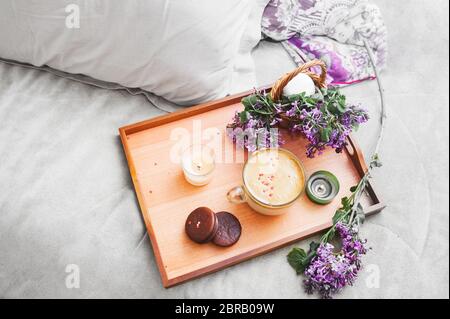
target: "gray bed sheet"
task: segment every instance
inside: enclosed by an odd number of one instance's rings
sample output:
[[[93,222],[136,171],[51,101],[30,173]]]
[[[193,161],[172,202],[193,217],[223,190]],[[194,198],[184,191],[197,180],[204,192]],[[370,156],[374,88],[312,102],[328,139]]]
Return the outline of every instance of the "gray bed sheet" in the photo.
[[[104,90],[72,81],[41,71],[0,63],[0,297],[13,298],[199,298],[309,298],[302,289],[301,280],[286,262],[286,255],[293,246],[307,246],[307,240],[199,279],[168,289],[162,287],[152,250],[138,206],[117,131],[121,126],[162,114],[142,95],[133,96],[122,90]],[[449,298],[449,179],[448,15],[448,1],[435,1],[432,7],[428,1],[379,1],[390,32],[389,44],[390,50],[389,68],[383,75],[389,109],[386,137],[381,151],[384,167],[374,174],[374,181],[388,207],[382,213],[367,220],[362,232],[373,248],[365,258],[365,268],[355,286],[343,291],[339,298]],[[282,73],[295,67],[284,50],[276,43],[262,42],[254,53],[260,85],[271,83]],[[378,128],[378,96],[376,84],[372,82],[344,89],[350,99],[362,102],[371,112],[373,120],[356,135],[366,154],[370,153]],[[66,266],[76,264],[80,271],[80,288],[66,288]]]

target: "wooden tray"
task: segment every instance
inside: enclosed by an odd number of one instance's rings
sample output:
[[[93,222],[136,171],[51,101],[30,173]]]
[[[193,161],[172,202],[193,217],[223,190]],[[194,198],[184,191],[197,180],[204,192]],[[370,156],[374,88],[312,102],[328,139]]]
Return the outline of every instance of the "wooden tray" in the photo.
[[[169,287],[200,276],[216,271],[289,244],[316,233],[331,226],[331,219],[340,204],[340,198],[347,195],[351,186],[355,185],[367,169],[362,153],[352,138],[346,151],[338,155],[332,149],[315,159],[308,159],[305,155],[306,140],[285,135],[287,142],[283,147],[292,151],[303,161],[308,175],[318,170],[324,169],[332,172],[340,179],[341,189],[339,196],[330,205],[322,206],[314,204],[304,195],[284,215],[271,217],[261,215],[251,210],[247,204],[234,205],[227,201],[226,194],[229,189],[240,184],[243,164],[217,164],[214,180],[208,185],[201,187],[193,187],[185,181],[180,165],[169,160],[169,151],[176,142],[171,137],[172,130],[182,128],[192,132],[194,123],[201,123],[202,129],[217,128],[221,134],[224,149],[231,148],[236,152],[235,156],[243,155],[244,151],[236,148],[225,134],[226,125],[232,118],[236,110],[242,110],[241,98],[253,92],[248,92],[223,99],[120,128],[120,134],[137,196],[154,251],[164,287]],[[234,213],[241,222],[243,230],[240,240],[234,246],[223,248],[210,244],[199,245],[189,240],[184,231],[184,226],[187,215],[198,206],[206,206],[216,211],[226,210]],[[371,214],[381,211],[384,207],[373,188],[369,186],[363,204],[366,214]]]

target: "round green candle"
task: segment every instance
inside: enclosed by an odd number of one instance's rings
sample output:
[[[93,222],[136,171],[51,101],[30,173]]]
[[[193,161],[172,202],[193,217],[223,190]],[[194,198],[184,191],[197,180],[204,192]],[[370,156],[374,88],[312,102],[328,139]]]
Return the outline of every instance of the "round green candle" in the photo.
[[[308,180],[306,187],[306,192],[309,199],[315,203],[322,205],[325,205],[331,202],[337,196],[339,192],[340,186],[338,179],[331,173],[327,171],[322,170],[314,173]]]

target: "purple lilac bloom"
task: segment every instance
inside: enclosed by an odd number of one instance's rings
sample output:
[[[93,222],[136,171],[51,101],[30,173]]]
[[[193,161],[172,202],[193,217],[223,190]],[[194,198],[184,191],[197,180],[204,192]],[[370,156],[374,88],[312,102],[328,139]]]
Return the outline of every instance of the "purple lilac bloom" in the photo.
[[[305,271],[306,278],[304,282],[306,292],[310,294],[317,292],[321,295],[321,297],[327,299],[348,285],[353,285],[358,273],[362,266],[361,257],[366,254],[367,250],[365,247],[366,241],[359,239],[357,229],[349,227],[342,223],[337,223],[336,228],[337,232],[342,242],[342,248],[340,252],[335,252],[335,247],[329,243],[322,243],[317,250],[317,253]]]
[[[330,122],[330,119],[321,111],[320,106],[309,109],[303,108],[300,113],[298,119],[302,124],[291,127],[293,131],[297,131],[303,134],[309,142],[307,149],[307,157],[314,158],[316,153],[321,154],[327,146],[335,149],[337,153],[341,152],[347,144],[346,140],[356,126],[357,128],[359,125],[368,121],[368,115],[366,111],[360,108],[353,106],[349,107],[347,111],[341,115],[340,120],[336,123]],[[324,140],[321,136],[321,130],[327,129],[331,127],[331,132],[329,133],[328,140]],[[287,113],[287,115],[293,118],[292,112]]]
[[[351,105],[347,105],[343,113],[335,114],[331,114],[327,109],[322,107],[327,103],[317,98],[314,107],[310,104],[306,104],[301,100],[296,100],[292,102],[284,104],[280,103],[274,103],[268,99],[267,92],[255,92],[255,94],[259,99],[252,106],[253,109],[251,115],[245,116],[244,123],[237,112],[228,128],[234,129],[227,134],[240,146],[252,151],[260,147],[276,147],[282,144],[281,136],[278,132],[274,133],[270,131],[280,123],[288,124],[291,131],[303,134],[308,141],[306,152],[308,157],[312,158],[323,153],[327,147],[334,148],[337,153],[342,152],[347,143],[347,139],[353,130],[358,128],[360,124],[367,122],[369,118],[367,111],[357,106]],[[269,103],[273,108],[269,114],[266,114]]]
[[[244,148],[251,152],[255,151],[259,148],[277,147],[283,144],[284,142],[281,137],[277,128],[272,127],[278,123],[278,119],[274,119],[269,128],[261,120],[251,117],[246,122],[242,122],[238,113],[236,111],[232,124],[228,125],[226,132],[227,134],[239,147]]]

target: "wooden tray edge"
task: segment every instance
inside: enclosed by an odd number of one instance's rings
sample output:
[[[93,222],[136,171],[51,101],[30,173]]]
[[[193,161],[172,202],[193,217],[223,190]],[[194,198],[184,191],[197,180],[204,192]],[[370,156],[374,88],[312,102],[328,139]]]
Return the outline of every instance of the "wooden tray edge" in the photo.
[[[240,102],[242,98],[253,93],[254,89],[223,98],[218,100],[187,108],[183,110],[159,116],[119,128],[119,133],[126,157],[135,191],[148,233],[155,256],[163,286],[169,288],[185,282],[192,279],[201,277],[270,252],[307,238],[331,226],[331,221],[325,225],[316,226],[311,232],[303,232],[292,235],[288,238],[254,250],[250,252],[233,257],[228,260],[211,265],[172,279],[168,279],[162,260],[152,226],[147,215],[148,210],[142,198],[141,191],[136,178],[136,171],[133,160],[130,154],[127,141],[127,136],[147,129],[203,113]],[[353,137],[348,137],[349,145],[347,145],[346,150],[361,177],[366,173],[367,167],[363,154]],[[369,216],[380,212],[387,206],[380,199],[370,182],[367,188],[368,194],[375,204],[365,209],[365,214]],[[269,85],[259,89],[270,89]]]
[[[199,278],[205,276],[223,269],[249,260],[253,258],[261,256],[292,244],[321,232],[325,228],[331,227],[331,221],[328,223],[319,225],[312,228],[306,232],[302,232],[296,233],[286,238],[253,250],[249,252],[238,255],[221,262],[202,268],[190,273],[168,280],[167,285],[163,285],[166,289],[183,283],[189,280]]]
[[[129,147],[128,147],[126,130],[124,128],[120,128],[119,131],[120,136],[129,168],[130,174],[135,191],[136,197],[137,197],[141,212],[150,240],[154,254],[156,259],[156,263],[158,267],[162,282],[165,287],[168,283],[168,280],[166,272],[164,268],[160,252],[154,233],[153,228],[148,217],[147,213],[146,213],[148,209],[143,199],[141,190],[137,181],[135,165],[129,151]]]
[[[364,176],[368,169],[365,159],[361,149],[356,141],[352,135],[348,139],[348,144],[345,149],[347,153],[350,157],[361,178]],[[369,207],[365,208],[365,215],[369,216],[382,211],[386,206],[381,200],[374,187],[372,183],[369,182],[366,188],[367,194],[372,200],[375,203]]]
[[[118,132],[124,132],[125,136],[131,134],[154,127],[169,123],[177,120],[189,117],[203,113],[226,106],[232,104],[240,102],[241,99],[246,96],[252,94],[255,90],[250,90],[248,91],[228,96],[224,98],[217,100],[190,107],[186,107],[186,109],[162,115],[146,120],[125,126],[120,128]],[[270,89],[270,86],[259,88],[262,90],[266,89]]]

